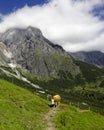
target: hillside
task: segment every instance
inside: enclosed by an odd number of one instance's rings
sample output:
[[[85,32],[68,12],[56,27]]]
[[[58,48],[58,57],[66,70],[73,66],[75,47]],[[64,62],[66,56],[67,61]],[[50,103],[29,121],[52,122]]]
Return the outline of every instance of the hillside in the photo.
[[[62,112],[57,113],[57,114],[54,119],[56,124],[56,130],[93,130],[91,129],[96,130],[103,130],[104,126],[104,116],[98,114],[91,111],[86,111],[80,110],[77,108],[70,106],[64,107],[66,106],[62,106],[61,111]]]
[[[100,79],[104,78],[104,69],[97,67],[93,65],[89,64],[85,62],[82,62],[77,60],[76,59],[75,64],[78,65],[82,73],[83,77],[84,77],[86,82],[96,82],[98,80],[102,80]]]
[[[3,130],[46,130],[46,128],[53,128],[56,130],[66,130],[70,129],[73,130],[75,129],[86,130],[86,128],[90,130],[92,130],[92,128],[98,130],[102,130],[104,127],[104,116],[102,116],[96,113],[90,111],[86,112],[85,110],[85,112],[77,108],[70,106],[61,104],[61,106],[57,108],[51,109],[48,106],[48,102],[47,101],[32,93],[27,90],[13,84],[4,80],[0,80],[0,125],[0,129]],[[51,127],[50,125],[51,123]]]
[[[99,67],[104,67],[104,53],[99,51],[88,51],[90,52],[79,51],[81,52],[69,53],[74,59],[82,61]]]
[[[47,104],[48,104],[46,100],[44,100],[41,98],[32,93],[25,89],[21,88],[20,87],[13,84],[4,80],[2,80],[0,79],[0,113],[0,130],[35,130],[44,130],[45,128],[45,122],[43,121],[43,117],[45,113],[47,113],[49,109]]]
[[[45,80],[34,75],[33,75],[27,71],[23,71],[21,67],[20,69],[18,66],[13,68],[10,66],[0,66],[0,77],[22,87],[31,91],[31,92],[35,92],[44,97],[45,96],[48,94],[53,94],[58,93],[63,96],[63,100],[66,101],[70,100],[70,98],[73,98],[74,100],[78,99],[83,101],[84,100],[92,102],[95,104],[97,103],[98,106],[103,103],[103,99],[104,95],[103,91],[104,91],[104,70],[100,68],[98,68],[92,65],[87,64],[83,62],[78,61],[74,61],[75,64],[80,67],[81,72],[80,74],[74,77],[69,73],[68,72],[60,71],[60,75],[58,76],[61,78],[52,78],[45,79]],[[101,106],[103,106],[102,104]]]
[[[80,61],[74,61],[75,65],[76,63],[79,67],[81,71],[81,73],[80,74],[74,77],[71,75],[67,73],[67,74],[61,71],[60,74],[60,78],[56,78],[45,80],[41,80],[37,83],[45,90],[48,90],[51,94],[58,93],[63,97],[63,101],[69,103],[70,101],[74,101],[79,102],[79,101],[83,102],[87,102],[90,106],[91,105],[93,110],[95,111],[99,111],[100,113],[104,113],[103,108],[104,110],[104,70],[95,66],[91,65],[88,64]],[[96,106],[97,107],[93,109],[94,106]]]
[[[94,106],[98,107],[93,110],[96,111],[96,110],[103,114],[104,112],[102,109],[104,108],[104,70],[100,68],[96,67],[92,65],[87,64],[83,62],[78,61],[74,61],[74,65],[75,64],[80,67],[81,72],[80,74],[74,77],[67,71],[66,72],[62,71],[60,71],[59,76],[61,78],[53,78],[43,79],[31,74],[27,71],[24,71],[21,67],[17,66],[13,67],[14,64],[7,66],[0,66],[0,78],[4,79],[17,85],[18,85],[23,88],[27,89],[32,92],[34,93],[34,92],[43,97],[46,97],[47,94],[59,94],[63,97],[63,101],[69,104],[70,100],[76,101],[87,102],[92,106],[92,110]]]

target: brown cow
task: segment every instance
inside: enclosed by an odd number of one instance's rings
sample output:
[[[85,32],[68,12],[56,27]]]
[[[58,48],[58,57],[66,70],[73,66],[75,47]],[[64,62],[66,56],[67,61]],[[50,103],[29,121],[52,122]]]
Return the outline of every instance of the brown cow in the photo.
[[[61,98],[60,95],[54,95],[53,97],[55,105],[55,107],[59,105],[60,103]]]

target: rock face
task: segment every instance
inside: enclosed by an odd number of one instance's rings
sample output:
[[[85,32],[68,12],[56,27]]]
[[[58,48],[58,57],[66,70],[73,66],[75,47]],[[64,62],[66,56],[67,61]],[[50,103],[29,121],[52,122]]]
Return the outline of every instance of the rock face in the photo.
[[[42,33],[39,29],[35,28],[29,26],[29,27],[25,29],[13,28],[8,30],[2,34],[1,33],[0,40],[1,42],[5,44],[6,47],[10,49],[10,50],[13,55],[14,60],[24,68],[30,71],[30,72],[43,78],[54,77],[58,76],[60,70],[69,72],[73,75],[77,75],[79,72],[79,67],[78,67],[74,64],[72,59],[67,52],[65,52],[61,46],[57,45],[56,45],[52,43],[42,35]]]
[[[104,67],[104,53],[100,52],[101,51],[96,51],[86,52],[80,51],[82,52],[70,53],[69,53],[74,59],[78,60],[91,64],[96,65],[94,66]]]
[[[12,54],[8,48],[7,49],[6,45],[1,42],[0,43],[0,65],[4,65],[11,62],[12,58]]]

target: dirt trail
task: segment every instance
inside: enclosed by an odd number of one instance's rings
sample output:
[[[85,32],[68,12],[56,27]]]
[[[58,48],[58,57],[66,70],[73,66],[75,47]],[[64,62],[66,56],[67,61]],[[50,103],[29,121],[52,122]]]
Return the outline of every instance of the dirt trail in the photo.
[[[47,123],[47,125],[46,130],[56,130],[55,125],[53,119],[53,118],[55,115],[59,110],[59,108],[57,107],[55,108],[51,108],[51,109],[45,116],[45,120]]]

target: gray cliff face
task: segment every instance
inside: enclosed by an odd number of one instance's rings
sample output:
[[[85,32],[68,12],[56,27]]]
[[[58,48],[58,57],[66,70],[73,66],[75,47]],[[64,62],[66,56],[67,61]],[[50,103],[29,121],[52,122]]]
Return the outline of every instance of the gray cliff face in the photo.
[[[59,71],[62,70],[68,71],[73,75],[75,75],[79,73],[79,69],[73,62],[72,58],[65,52],[61,46],[57,45],[56,45],[52,43],[42,35],[42,33],[39,29],[31,27],[29,27],[25,29],[14,28],[7,30],[5,33],[1,34],[0,41],[4,43],[11,51],[13,55],[15,61],[19,64],[24,68],[28,70],[32,73],[39,76],[44,78],[53,77],[57,76]]]
[[[8,48],[1,42],[0,43],[0,65],[6,65],[6,64],[11,62],[12,58],[12,54]]]
[[[104,53],[103,53],[99,51],[95,51],[87,52],[82,51],[80,52],[73,53],[69,53],[74,59],[78,60],[91,64],[96,65],[94,66],[104,67]]]

